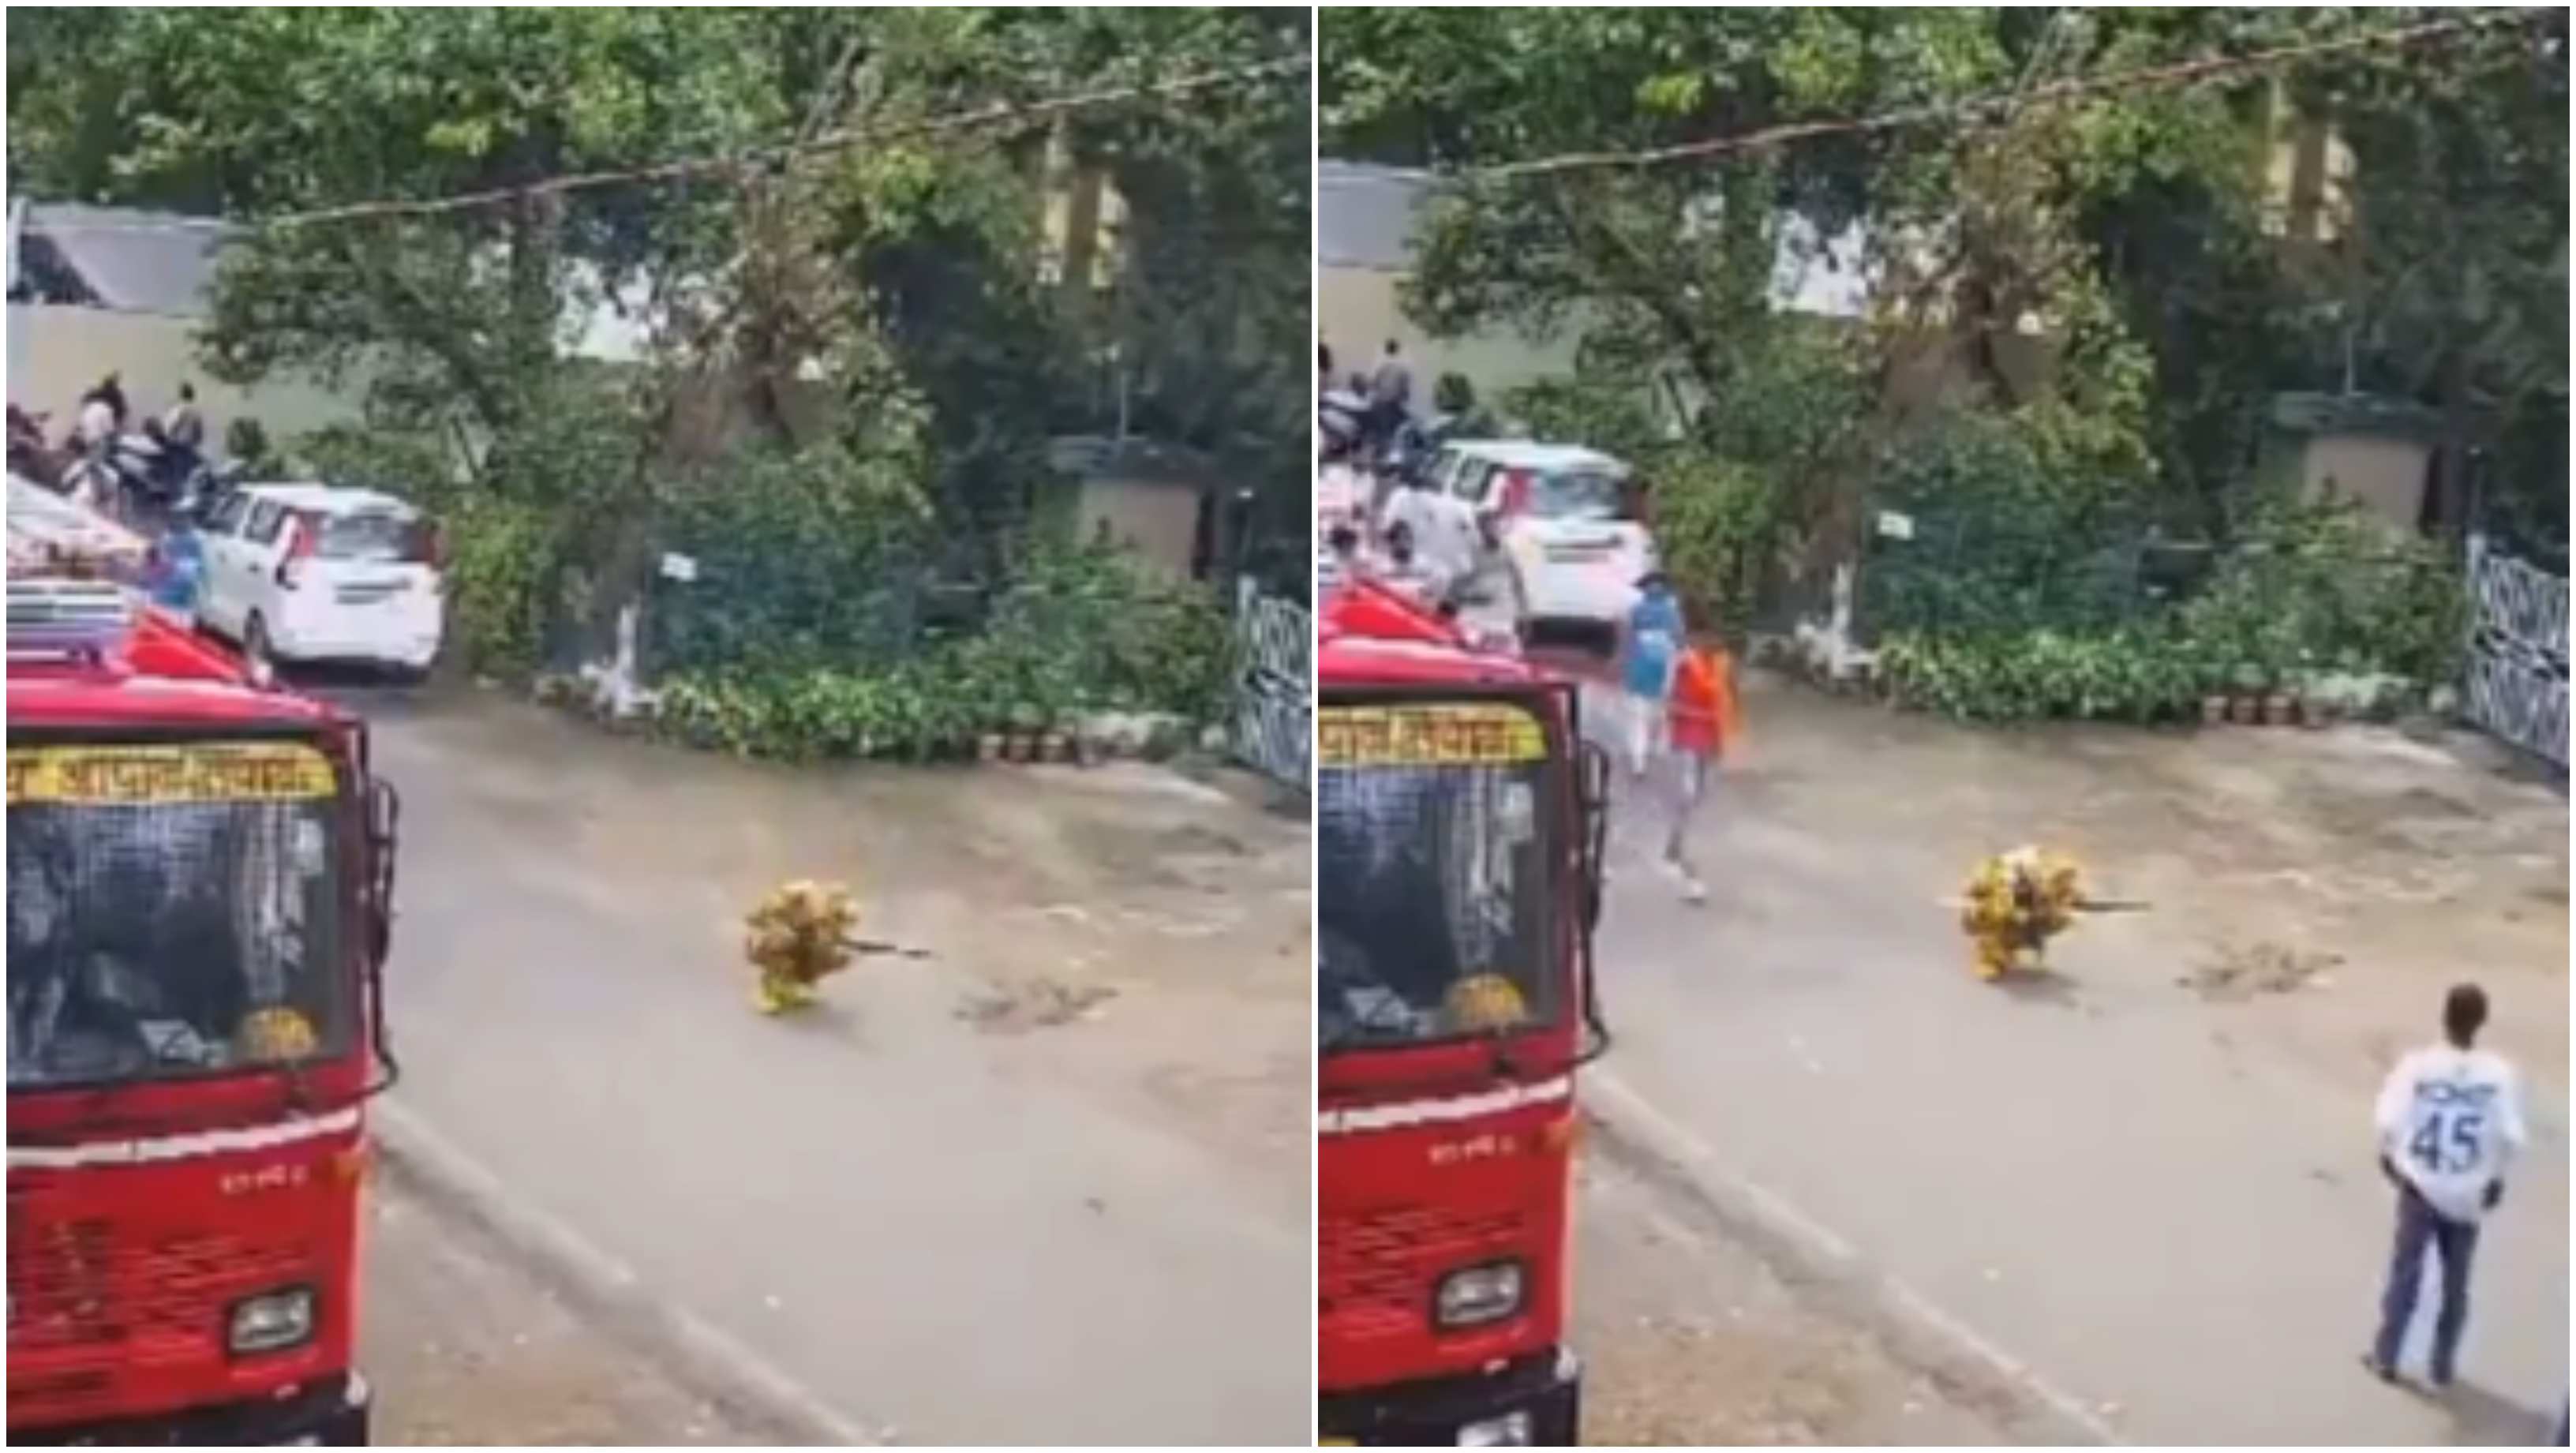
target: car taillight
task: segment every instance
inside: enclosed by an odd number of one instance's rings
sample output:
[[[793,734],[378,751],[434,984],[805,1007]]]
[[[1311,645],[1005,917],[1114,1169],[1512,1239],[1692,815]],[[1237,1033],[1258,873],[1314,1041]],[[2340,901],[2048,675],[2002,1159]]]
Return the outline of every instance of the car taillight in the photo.
[[[1506,517],[1517,515],[1526,510],[1530,491],[1530,478],[1526,471],[1520,470],[1506,471],[1501,499],[1501,511]]]
[[[303,516],[294,516],[288,523],[288,547],[275,572],[275,581],[280,588],[291,590],[296,588],[300,577],[299,565],[315,554],[318,546],[318,528]]]
[[[446,560],[446,545],[443,533],[436,525],[424,522],[416,529],[414,545],[414,563],[422,564],[434,571],[443,570]]]

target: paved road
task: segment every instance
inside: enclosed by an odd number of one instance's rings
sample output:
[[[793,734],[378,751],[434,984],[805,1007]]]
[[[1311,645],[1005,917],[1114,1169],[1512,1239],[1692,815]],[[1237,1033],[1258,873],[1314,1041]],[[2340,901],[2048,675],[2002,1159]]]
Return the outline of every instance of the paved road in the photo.
[[[1694,833],[1714,896],[1695,909],[1649,863],[1654,813],[1633,801],[1619,811],[1600,954],[1616,1049],[1595,1074],[1590,1098],[1829,1265],[2008,1372],[2077,1435],[2145,1442],[2529,1442],[2566,1391],[2568,1300],[2566,805],[2564,796],[2465,768],[2387,733],[1973,734],[1783,688],[1751,698],[1752,753]],[[2482,1249],[2462,1387],[2445,1400],[2376,1385],[2354,1366],[2372,1318],[2391,1214],[2367,1146],[2368,1099],[2396,1050],[2428,1038],[2443,985],[2470,970],[2487,979],[2501,1009],[2494,1040],[2526,1066],[2538,1144]],[[2059,949],[2063,976],[2005,991],[1972,982],[1944,898],[1978,854],[2031,837],[2072,847],[2155,913],[2087,924]],[[2175,981],[2219,948],[2264,942],[2338,956],[2323,988],[2209,1003]]]
[[[404,791],[399,920],[389,999],[404,1077],[388,1118],[508,1202],[516,1224],[665,1313],[700,1348],[801,1407],[814,1434],[912,1442],[1301,1442],[1310,1430],[1306,865],[1303,827],[1161,773],[1107,769],[797,772],[764,769],[623,741],[531,707],[471,693],[368,697],[380,769]],[[868,933],[933,949],[933,961],[871,960],[831,984],[823,1011],[785,1022],[750,1013],[738,915],[771,884],[807,874],[856,883]]]
[[[1608,1142],[1596,1124],[1580,1174],[1574,1339],[1587,1367],[1583,1436],[1587,1443],[1617,1445],[1784,1446],[1987,1445],[2047,1440],[2021,1420],[2009,1390],[1936,1350],[1894,1343],[1865,1307],[1845,1306],[1785,1258]]]
[[[467,1219],[454,1214],[398,1168],[389,1167],[370,1183],[366,1245],[367,1275],[360,1362],[375,1391],[373,1438],[384,1445],[767,1445],[799,1434],[726,1401],[722,1390],[701,1386],[649,1341],[622,1336],[619,1328],[572,1301],[545,1273]]]

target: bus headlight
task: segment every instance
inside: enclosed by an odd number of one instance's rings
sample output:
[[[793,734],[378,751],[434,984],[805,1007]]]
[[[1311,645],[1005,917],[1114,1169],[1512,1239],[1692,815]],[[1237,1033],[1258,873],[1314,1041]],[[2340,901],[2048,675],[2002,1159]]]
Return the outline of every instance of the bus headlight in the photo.
[[[1534,1446],[1531,1414],[1525,1410],[1517,1410],[1499,1417],[1465,1425],[1458,1433],[1456,1446]]]
[[[1519,1261],[1504,1261],[1462,1268],[1447,1275],[1436,1287],[1434,1315],[1435,1325],[1444,1329],[1472,1327],[1503,1320],[1521,1310],[1524,1291],[1523,1267]]]
[[[228,1316],[227,1347],[233,1355],[253,1355],[288,1350],[311,1340],[315,1329],[315,1294],[311,1287],[295,1286],[259,1294],[233,1303]]]

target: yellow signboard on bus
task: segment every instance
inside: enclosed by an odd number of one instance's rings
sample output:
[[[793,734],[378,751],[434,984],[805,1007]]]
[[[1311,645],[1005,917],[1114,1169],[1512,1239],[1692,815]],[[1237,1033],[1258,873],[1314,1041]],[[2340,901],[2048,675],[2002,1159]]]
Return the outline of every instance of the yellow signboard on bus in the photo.
[[[1424,704],[1371,707],[1324,707],[1318,714],[1316,733],[1317,761],[1323,768],[1410,765],[1462,765],[1534,762],[1546,758],[1545,734],[1540,719],[1524,708],[1498,703]]]
[[[102,744],[12,748],[7,753],[7,803],[159,804],[164,803],[326,798],[336,792],[336,777],[330,760],[308,744],[277,742],[216,742],[175,745]]]

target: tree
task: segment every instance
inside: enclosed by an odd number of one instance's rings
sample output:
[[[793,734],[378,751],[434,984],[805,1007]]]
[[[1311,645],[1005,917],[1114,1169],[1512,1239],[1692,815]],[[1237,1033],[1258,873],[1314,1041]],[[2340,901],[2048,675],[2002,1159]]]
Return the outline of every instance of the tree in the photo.
[[[1043,479],[1046,432],[1083,423],[1076,365],[1095,342],[1042,286],[1045,134],[1026,123],[932,129],[935,118],[1296,53],[1304,24],[1250,12],[1135,13],[963,9],[621,11],[467,9],[108,11],[77,19],[23,11],[10,18],[12,170],[32,192],[222,214],[250,224],[223,264],[203,345],[215,372],[240,380],[296,368],[363,388],[372,432],[443,452],[471,494],[544,512],[566,557],[611,580],[633,581],[659,500],[739,426],[785,450],[829,446],[907,468],[975,569],[1006,568],[1022,501]],[[1228,204],[1259,247],[1210,244],[1149,267],[1156,305],[1131,321],[1146,343],[1195,337],[1300,352],[1277,290],[1250,283],[1294,230],[1302,295],[1303,194],[1280,186],[1292,85],[1230,89],[1078,116],[1076,142],[1125,166],[1140,198],[1139,253],[1180,251],[1190,207]],[[1154,405],[1210,436],[1244,434],[1234,409],[1284,440],[1294,368],[1229,372],[1182,364],[1155,370]],[[573,357],[572,338],[599,309],[622,313],[642,341],[635,363],[602,365]],[[541,179],[715,158],[732,164],[571,190],[528,190]],[[294,220],[289,214],[485,193],[476,206]],[[820,396],[827,439],[794,425],[792,399]],[[881,478],[884,470],[831,467],[819,476]],[[884,139],[828,146],[836,132]]]
[[[2471,525],[2472,451],[2502,452],[2496,480],[2509,508],[2554,504],[2554,534],[2562,551],[2565,534],[2564,452],[2568,275],[2567,18],[2558,9],[2487,26],[2424,55],[2373,55],[2356,64],[2302,77],[2301,102],[2340,131],[2355,154],[2350,235],[2326,281],[2357,374],[2441,410],[2438,516],[2444,530],[2456,536]],[[2541,447],[2534,450],[2529,422],[2540,421]]]
[[[2471,449],[2491,451],[2501,477],[2540,479],[2565,399],[2565,19],[2502,12],[2083,9],[2044,10],[1329,11],[1320,97],[1326,149],[1449,172],[1424,232],[1407,307],[1444,334],[1495,323],[1583,332],[1587,364],[1640,385],[1678,371],[1701,399],[1721,398],[1770,372],[1754,361],[1786,343],[1767,290],[1789,218],[1820,237],[1862,220],[1872,242],[1880,315],[1867,369],[1883,371],[1926,342],[1955,354],[1985,407],[2024,415],[2048,448],[2090,471],[2154,480],[2159,508],[2191,528],[2222,527],[2268,394],[2282,388],[2381,387],[2443,406],[2449,478]],[[2348,142],[2355,157],[2349,240],[2323,269],[2309,268],[2266,202],[2266,168],[2285,113]],[[2048,83],[2403,28],[2442,18],[2469,32],[2439,44],[2337,46],[2296,64],[2187,86],[2115,88],[2059,100],[2035,94]],[[1939,118],[1858,134],[1820,134],[1698,161],[1495,176],[1487,168],[1556,154],[1640,152],[1802,123],[1905,113],[1947,107]],[[2016,377],[2000,344],[2037,322],[2057,354],[2044,390]],[[2293,236],[2322,204],[2313,185],[2294,201]],[[2563,467],[2541,493],[2563,502]]]
[[[1723,10],[1430,11],[1358,9],[1328,12],[1320,99],[1327,147],[1451,170],[1563,153],[1644,150],[1774,125],[1962,94],[2002,67],[1980,22],[1943,11]],[[1532,178],[1466,179],[1447,189],[1429,220],[1408,305],[1436,332],[1506,321],[1545,334],[1584,316],[1587,331],[1634,349],[1641,338],[1686,369],[1704,396],[1722,392],[1743,340],[1767,328],[1783,218],[1797,215],[1816,237],[1835,237],[1866,210],[1881,159],[1861,144],[1835,140],[1718,165],[1586,170]]]
[[[1538,336],[1573,329],[1591,383],[1674,398],[1691,423],[1681,451],[1654,436],[1593,440],[1625,449],[1659,480],[1659,518],[1692,520],[1699,558],[1727,561],[1731,579],[1710,589],[1738,604],[1783,552],[1805,556],[1820,534],[1849,533],[1851,467],[1870,452],[1866,380],[1877,367],[1853,341],[1781,312],[1773,297],[1784,251],[1841,236],[1866,217],[1885,230],[1936,171],[1941,144],[1909,133],[1870,143],[1843,136],[1701,163],[1509,176],[1478,169],[1557,154],[1638,151],[1968,95],[1997,82],[2009,64],[1987,17],[1975,12],[1827,10],[1426,11],[1328,10],[1320,95],[1326,148],[1430,165],[1448,173],[1428,210],[1403,302],[1434,333],[1457,334],[1500,322]],[[1598,389],[1522,398],[1514,412],[1572,404],[1597,412]]]

